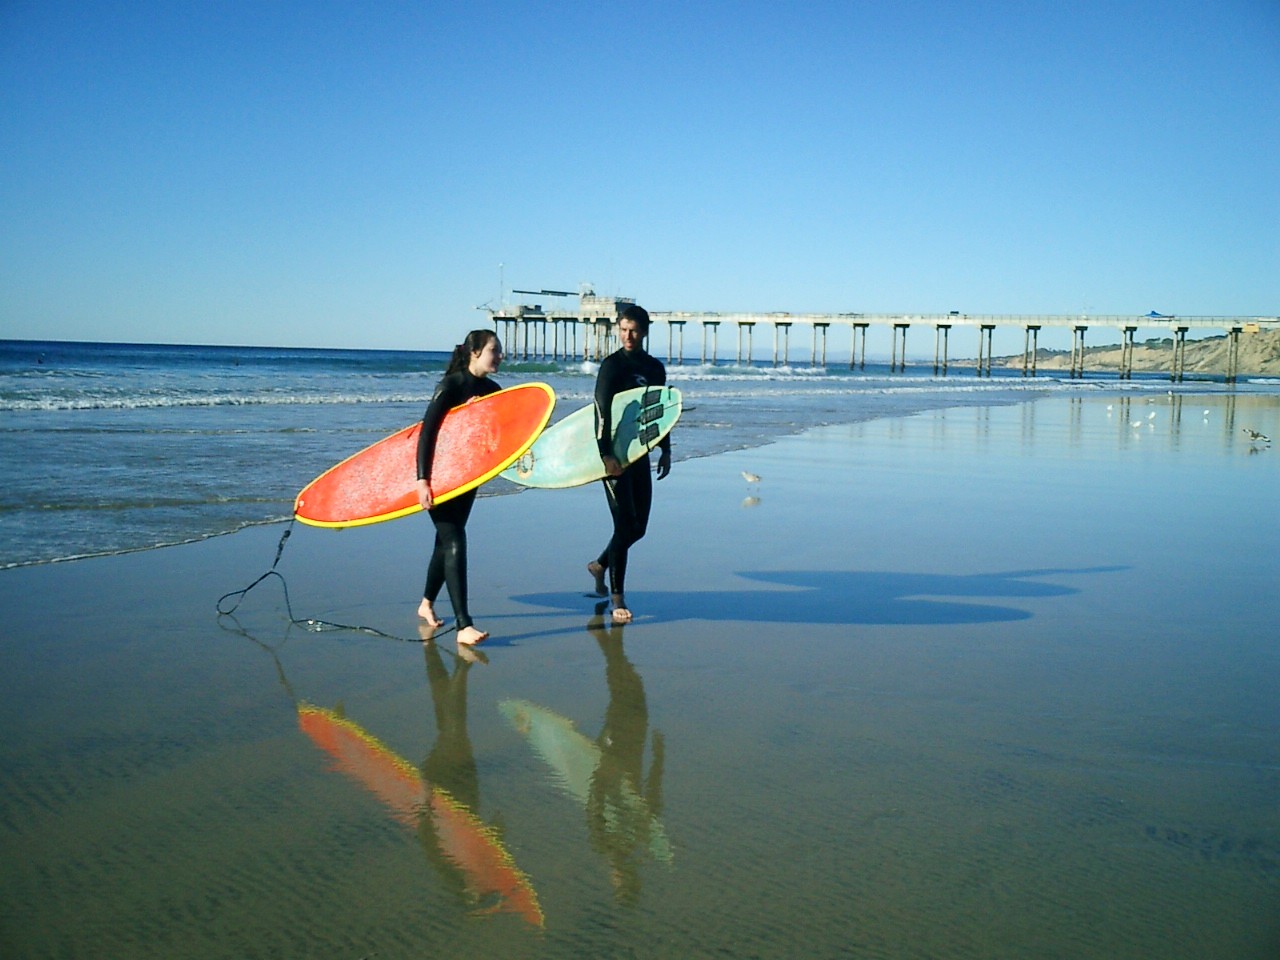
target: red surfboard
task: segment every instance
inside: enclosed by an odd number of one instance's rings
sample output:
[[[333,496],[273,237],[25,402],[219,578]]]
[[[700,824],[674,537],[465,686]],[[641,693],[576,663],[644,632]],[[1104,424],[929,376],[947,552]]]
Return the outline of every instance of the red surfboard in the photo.
[[[477,487],[498,475],[526,452],[546,426],[555,405],[553,388],[543,383],[527,383],[508,388],[455,407],[445,415],[437,437],[431,483],[435,503],[441,503]],[[360,451],[319,476],[299,492],[293,509],[298,520],[315,526],[339,528],[391,520],[420,510],[416,492],[416,459],[420,421]]]

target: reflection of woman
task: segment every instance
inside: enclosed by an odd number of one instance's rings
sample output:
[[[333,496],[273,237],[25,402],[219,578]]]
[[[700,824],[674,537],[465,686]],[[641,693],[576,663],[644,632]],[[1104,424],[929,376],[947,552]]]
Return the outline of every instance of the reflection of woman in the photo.
[[[498,371],[503,355],[501,344],[493,330],[474,330],[455,348],[449,365],[424,415],[417,451],[417,490],[419,502],[430,514],[436,533],[422,600],[418,611],[419,617],[433,628],[443,624],[433,605],[442,587],[447,586],[457,625],[458,643],[475,644],[487,638],[488,634],[474,627],[467,604],[467,546],[465,526],[478,492],[473,490],[435,506],[430,480],[437,435],[443,418],[452,407],[501,389],[489,376]]]
[[[457,659],[452,675],[445,667],[438,648],[430,643],[425,646],[426,667],[437,727],[436,742],[421,767],[426,800],[418,819],[418,833],[427,856],[447,884],[466,904],[479,904],[484,912],[514,912],[531,924],[542,927],[545,919],[529,878],[520,871],[503,844],[498,830],[480,821],[476,813],[479,803],[477,767],[467,729],[467,675],[472,662],[481,662],[482,656],[469,650]]]
[[[447,790],[449,794],[472,810],[478,809],[479,797],[477,769],[467,727],[467,674],[472,664],[462,657],[456,659],[454,672],[450,674],[436,645],[428,643],[425,647],[426,671],[433,705],[437,734],[433,747],[421,766],[423,778],[430,786]]]
[[[438,731],[434,747],[419,769],[340,712],[298,703],[299,725],[318,746],[331,755],[337,769],[356,780],[384,803],[399,822],[415,826],[425,853],[450,888],[468,905],[482,904],[484,912],[515,913],[531,925],[542,927],[545,921],[536,893],[526,876],[517,868],[496,830],[480,821],[475,812],[479,799],[477,770],[467,730],[466,676],[471,663],[483,660],[481,653],[462,647],[454,672],[450,675],[435,644],[425,646],[427,672]]]
[[[591,780],[586,810],[591,845],[608,861],[617,900],[630,905],[638,900],[640,889],[638,866],[644,851],[666,841],[655,833],[661,811],[661,787],[664,759],[664,742],[661,733],[653,733],[652,763],[646,779],[643,770],[643,758],[648,729],[648,713],[642,678],[623,650],[621,627],[615,625],[605,628],[603,614],[606,604],[602,603],[588,626],[605,657],[609,702],[597,744],[602,754]]]
[[[428,642],[425,646],[426,669],[436,722],[437,736],[432,749],[420,767],[428,791],[442,791],[468,811],[478,811],[479,791],[477,768],[467,728],[467,674],[472,664],[461,658],[457,659],[454,673],[450,674],[436,645]],[[419,834],[428,857],[452,890],[466,900],[471,886],[466,875],[445,851],[443,841],[438,832],[436,818],[428,814],[419,819]]]

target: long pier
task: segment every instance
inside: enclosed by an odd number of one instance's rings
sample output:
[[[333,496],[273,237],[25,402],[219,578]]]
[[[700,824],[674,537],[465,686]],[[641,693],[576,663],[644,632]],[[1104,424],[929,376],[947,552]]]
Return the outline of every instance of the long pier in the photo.
[[[1084,377],[1086,334],[1091,328],[1113,329],[1121,333],[1121,379],[1132,379],[1134,341],[1139,330],[1163,330],[1171,333],[1170,380],[1184,380],[1186,335],[1193,330],[1222,332],[1228,337],[1227,382],[1236,382],[1240,336],[1280,327],[1280,317],[1132,315],[1022,315],[891,313],[732,313],[651,311],[650,352],[658,353],[653,344],[658,325],[666,326],[667,364],[684,364],[686,327],[692,324],[701,329],[700,363],[714,365],[720,361],[719,337],[722,326],[736,335],[734,362],[751,361],[756,327],[772,332],[772,364],[790,364],[790,338],[794,327],[808,328],[811,335],[809,363],[816,367],[826,367],[830,328],[849,328],[851,339],[849,369],[866,367],[866,331],[874,325],[889,328],[892,334],[891,372],[906,370],[908,333],[914,326],[932,330],[934,341],[933,374],[946,376],[949,368],[949,342],[952,331],[965,327],[977,334],[976,376],[991,377],[993,333],[999,327],[1014,327],[1023,330],[1022,376],[1035,377],[1039,332],[1045,328],[1066,328],[1072,332],[1070,377]],[[619,311],[634,300],[596,296],[588,291],[578,295],[578,309],[545,310],[538,304],[489,309],[490,318],[512,357],[519,359],[601,359],[616,348],[612,326]],[[542,291],[551,296],[570,296],[556,291]]]

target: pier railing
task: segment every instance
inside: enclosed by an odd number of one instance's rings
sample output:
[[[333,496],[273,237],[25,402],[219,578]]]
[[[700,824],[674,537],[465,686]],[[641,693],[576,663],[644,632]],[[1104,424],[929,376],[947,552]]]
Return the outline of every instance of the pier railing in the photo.
[[[1226,381],[1237,379],[1240,335],[1280,328],[1280,316],[1171,316],[1154,313],[1143,315],[1031,315],[892,313],[759,313],[651,312],[650,351],[660,354],[661,326],[666,328],[668,364],[684,364],[686,325],[698,324],[701,335],[699,362],[712,365],[729,358],[719,355],[720,327],[735,333],[734,361],[740,364],[753,358],[753,340],[757,325],[773,332],[773,365],[790,363],[790,335],[794,326],[808,327],[811,334],[810,365],[825,368],[830,327],[848,327],[851,335],[850,369],[866,367],[866,331],[873,326],[887,327],[892,333],[891,371],[898,372],[907,368],[907,334],[913,326],[932,328],[934,335],[934,374],[948,374],[950,332],[955,328],[971,327],[978,333],[976,376],[991,376],[993,334],[997,328],[1012,327],[1023,329],[1022,375],[1035,377],[1039,332],[1046,327],[1071,330],[1070,377],[1084,377],[1086,332],[1093,328],[1113,329],[1121,333],[1120,379],[1132,378],[1135,340],[1138,330],[1166,330],[1171,335],[1170,380],[1184,379],[1186,336],[1191,331],[1221,331],[1228,338]],[[537,306],[517,306],[488,311],[511,356],[520,359],[601,359],[617,347],[613,334],[614,310],[603,305],[592,310],[545,310]]]

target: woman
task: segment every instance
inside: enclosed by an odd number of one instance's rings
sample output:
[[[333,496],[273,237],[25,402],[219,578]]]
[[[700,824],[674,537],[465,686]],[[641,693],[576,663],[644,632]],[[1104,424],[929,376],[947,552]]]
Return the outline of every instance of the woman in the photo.
[[[474,627],[467,605],[467,550],[465,526],[477,493],[475,489],[436,506],[430,480],[436,440],[441,422],[448,411],[458,405],[499,390],[500,386],[489,377],[499,369],[503,356],[501,344],[494,331],[472,330],[462,344],[456,346],[449,364],[424,415],[417,451],[417,493],[420,504],[428,511],[436,530],[434,545],[418,615],[431,628],[440,627],[444,621],[435,613],[434,604],[443,585],[447,587],[456,621],[458,642],[469,645],[481,642],[490,635]]]

